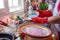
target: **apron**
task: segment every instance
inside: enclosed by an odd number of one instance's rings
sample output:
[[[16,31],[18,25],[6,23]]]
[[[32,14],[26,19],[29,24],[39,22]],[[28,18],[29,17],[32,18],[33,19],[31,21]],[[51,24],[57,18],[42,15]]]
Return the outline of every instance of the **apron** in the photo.
[[[60,24],[51,24],[51,28],[53,33],[56,35],[59,40],[60,40],[58,32],[60,32]],[[60,0],[57,0],[56,5],[55,3],[55,7],[53,11],[53,16],[57,16],[58,14],[59,8],[60,10],[59,5],[60,5],[59,2]]]
[[[57,0],[53,13],[53,16],[57,16],[58,14],[58,12],[60,8],[60,0]],[[60,32],[60,24],[54,24],[58,31]]]

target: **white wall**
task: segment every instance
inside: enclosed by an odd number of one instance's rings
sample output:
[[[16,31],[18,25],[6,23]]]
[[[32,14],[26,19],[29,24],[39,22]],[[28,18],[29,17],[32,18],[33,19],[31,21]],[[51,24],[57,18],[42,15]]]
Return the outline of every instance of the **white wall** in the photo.
[[[9,12],[8,7],[8,2],[7,1],[9,0],[4,0],[4,4],[5,8],[4,9],[0,9],[0,14],[7,13]]]

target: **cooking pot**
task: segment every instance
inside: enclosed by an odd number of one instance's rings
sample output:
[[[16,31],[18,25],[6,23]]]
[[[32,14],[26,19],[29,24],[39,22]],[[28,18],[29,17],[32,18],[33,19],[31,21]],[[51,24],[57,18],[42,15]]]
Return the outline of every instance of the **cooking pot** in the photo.
[[[49,29],[44,26],[36,24],[30,23],[31,24],[28,23],[26,24],[24,24],[20,26],[20,31],[25,34],[24,39],[25,40],[52,40],[51,34],[52,34],[50,29]]]

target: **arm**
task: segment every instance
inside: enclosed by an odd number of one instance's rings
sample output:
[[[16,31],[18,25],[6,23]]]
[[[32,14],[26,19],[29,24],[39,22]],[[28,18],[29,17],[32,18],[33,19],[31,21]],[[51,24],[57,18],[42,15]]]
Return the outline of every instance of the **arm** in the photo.
[[[35,20],[35,22],[38,21],[38,23],[43,23],[41,22],[46,23],[60,23],[60,10],[57,16],[54,16],[45,18],[37,17],[39,18],[32,19],[32,21]],[[45,20],[45,21],[44,22],[44,20]]]
[[[57,16],[53,16],[48,18],[48,23],[60,23],[60,18]]]
[[[60,10],[57,16],[53,16],[48,18],[48,23],[60,23]]]
[[[47,17],[43,18],[39,17],[33,18],[29,21],[40,24],[52,23],[60,23],[60,18],[57,16],[53,16],[51,17]]]

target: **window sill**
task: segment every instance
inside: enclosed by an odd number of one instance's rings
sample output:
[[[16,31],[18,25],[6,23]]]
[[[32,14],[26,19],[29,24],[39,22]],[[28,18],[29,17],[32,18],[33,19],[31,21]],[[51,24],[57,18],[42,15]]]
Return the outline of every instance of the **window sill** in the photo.
[[[20,10],[21,11],[25,10],[23,9],[25,8],[17,7],[10,7],[9,10],[9,12],[15,12]]]

